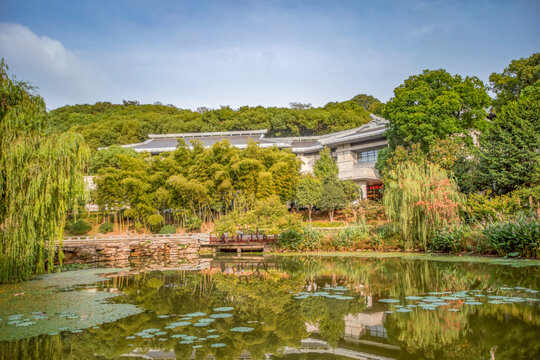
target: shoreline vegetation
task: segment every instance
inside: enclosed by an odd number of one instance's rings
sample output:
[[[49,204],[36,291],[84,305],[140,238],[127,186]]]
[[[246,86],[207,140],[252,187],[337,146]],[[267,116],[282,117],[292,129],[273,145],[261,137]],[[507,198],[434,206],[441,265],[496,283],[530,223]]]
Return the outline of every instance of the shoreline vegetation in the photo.
[[[307,251],[395,250],[421,250],[427,253],[469,253],[540,259],[540,52],[511,62],[501,73],[492,73],[487,85],[476,77],[453,75],[443,69],[423,71],[404,80],[387,104],[363,93],[348,101],[313,108],[308,104],[291,103],[290,109],[256,107],[186,110],[160,105],[142,105],[132,100],[119,105],[104,103],[68,106],[47,112],[44,100],[27,84],[10,75],[3,59],[0,68],[0,225],[0,283],[26,281],[34,275],[53,270],[56,240],[64,234],[79,235],[90,233],[133,232],[174,233],[180,228],[190,231],[206,230],[216,234],[279,234],[279,246],[286,250]],[[144,140],[149,133],[197,131],[268,129],[273,136],[322,134],[357,127],[369,121],[369,113],[377,113],[389,121],[385,135],[389,145],[378,152],[375,166],[383,182],[379,201],[358,201],[362,191],[356,182],[342,179],[330,148],[322,149],[310,175],[301,172],[301,160],[288,149],[262,148],[253,142],[241,150],[225,140],[205,148],[201,142],[180,143],[174,151],[153,156],[117,145]],[[313,225],[318,211],[332,223],[339,222],[346,227],[327,231]],[[83,175],[93,175],[96,188],[88,193],[83,186]],[[100,208],[99,213],[86,210],[89,203]]]

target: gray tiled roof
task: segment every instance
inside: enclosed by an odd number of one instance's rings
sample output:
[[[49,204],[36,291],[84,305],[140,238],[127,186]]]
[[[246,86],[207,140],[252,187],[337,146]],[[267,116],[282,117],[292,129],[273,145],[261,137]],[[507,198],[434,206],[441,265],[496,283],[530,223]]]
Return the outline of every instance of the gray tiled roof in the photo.
[[[319,136],[269,138],[265,137],[266,130],[256,130],[221,132],[203,133],[169,134],[149,135],[150,139],[142,143],[136,144],[124,145],[124,147],[132,148],[136,151],[148,151],[154,154],[175,150],[178,144],[178,139],[183,139],[189,147],[193,141],[199,141],[206,147],[210,147],[216,143],[227,139],[231,145],[236,147],[243,148],[247,146],[249,142],[254,141],[262,147],[276,146],[280,148],[291,148],[294,153],[305,153],[318,151],[325,146],[329,146],[352,142],[365,141],[382,137],[387,125],[388,121],[375,115],[371,115],[372,121],[367,124],[357,128]]]

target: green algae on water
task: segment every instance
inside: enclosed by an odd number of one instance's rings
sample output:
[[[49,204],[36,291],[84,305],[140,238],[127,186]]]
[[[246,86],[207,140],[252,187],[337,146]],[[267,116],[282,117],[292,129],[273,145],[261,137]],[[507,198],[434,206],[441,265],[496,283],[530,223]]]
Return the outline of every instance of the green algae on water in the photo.
[[[119,272],[119,269],[88,269],[43,275],[24,283],[3,285],[0,294],[0,318],[6,318],[15,321],[19,321],[19,325],[0,322],[0,341],[11,341],[64,331],[76,331],[90,328],[100,324],[113,322],[119,319],[139,313],[141,309],[135,305],[110,303],[110,299],[120,295],[109,292],[99,291],[99,286],[91,285],[107,280],[100,275]],[[25,294],[17,297],[11,296],[15,292]],[[28,320],[22,322],[23,318]]]

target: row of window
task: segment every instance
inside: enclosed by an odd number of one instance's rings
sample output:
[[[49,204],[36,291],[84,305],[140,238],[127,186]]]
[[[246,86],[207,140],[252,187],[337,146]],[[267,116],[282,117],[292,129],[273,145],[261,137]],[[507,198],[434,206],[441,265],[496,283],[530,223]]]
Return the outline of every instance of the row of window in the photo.
[[[377,160],[378,153],[379,149],[365,151],[357,153],[357,162],[359,163],[363,163],[376,162]]]

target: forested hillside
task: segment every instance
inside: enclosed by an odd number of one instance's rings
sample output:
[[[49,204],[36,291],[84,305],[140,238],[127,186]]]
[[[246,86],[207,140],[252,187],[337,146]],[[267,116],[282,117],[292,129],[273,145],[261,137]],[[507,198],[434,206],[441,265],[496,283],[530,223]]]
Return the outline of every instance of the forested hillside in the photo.
[[[82,134],[90,147],[94,149],[115,144],[123,144],[139,142],[145,140],[148,134],[238,130],[259,129],[269,129],[268,136],[296,136],[328,133],[358,127],[370,121],[369,111],[382,104],[376,99],[362,94],[361,101],[350,101],[329,103],[322,107],[314,108],[307,104],[291,103],[291,108],[265,107],[260,106],[254,107],[245,106],[235,110],[225,105],[219,109],[200,108],[196,111],[179,109],[171,105],[143,105],[133,101],[124,101],[124,104],[113,104],[105,102],[99,102],[93,105],[80,105],[66,106],[50,111],[49,118],[53,128],[60,131],[71,129]]]

